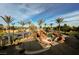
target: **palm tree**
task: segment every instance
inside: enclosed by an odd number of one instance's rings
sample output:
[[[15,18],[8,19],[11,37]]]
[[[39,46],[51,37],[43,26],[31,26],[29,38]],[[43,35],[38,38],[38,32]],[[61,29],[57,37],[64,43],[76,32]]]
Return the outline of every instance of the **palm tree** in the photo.
[[[11,16],[0,16],[7,24],[7,28],[8,34],[8,43],[11,44],[10,38],[11,40],[10,35],[10,24],[13,20]],[[9,29],[9,30],[8,31],[8,29]]]
[[[2,36],[0,36],[0,46],[3,46]]]
[[[52,28],[53,23],[50,23],[50,27]]]
[[[64,19],[60,17],[56,19],[56,23],[58,23],[58,29],[60,33],[60,25],[63,21]]]
[[[42,24],[43,24],[45,20],[43,19],[39,19],[38,22],[39,28],[42,28]]]
[[[23,38],[25,38],[24,31],[24,25],[25,25],[27,24],[23,21],[19,21],[21,22],[17,22],[21,25],[21,29],[23,29]]]
[[[29,28],[32,23],[30,20],[25,23],[29,24]]]
[[[13,32],[13,42],[14,40],[14,27],[15,23],[12,23],[13,30],[12,28]]]
[[[46,27],[47,25],[45,22],[44,26]]]

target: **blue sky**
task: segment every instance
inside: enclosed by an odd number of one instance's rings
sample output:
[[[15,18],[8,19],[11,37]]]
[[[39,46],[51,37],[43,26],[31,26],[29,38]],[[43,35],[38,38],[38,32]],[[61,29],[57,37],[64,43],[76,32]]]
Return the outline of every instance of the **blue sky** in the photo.
[[[10,3],[4,4],[6,3],[2,4],[4,3],[0,4],[0,16],[8,15],[13,17],[14,18],[14,22],[17,22],[21,20],[28,21],[28,19],[30,19],[34,22],[32,23],[38,24],[36,23],[37,21],[38,20],[42,18],[43,18],[47,21],[45,21],[47,24],[52,23],[54,23],[54,25],[57,25],[55,21],[57,19],[55,18],[62,17],[64,18],[64,21],[71,21],[69,22],[64,22],[71,26],[79,26],[79,20],[78,22],[79,18],[79,4],[75,3],[77,4],[74,3],[74,4],[69,3],[71,4],[66,4],[62,3],[64,4],[59,3],[61,4],[57,3],[58,4],[54,3],[35,3],[37,4],[31,3],[22,3],[24,4],[19,3],[13,4],[15,3]],[[5,24],[6,26],[6,24],[0,17],[0,22],[1,24]],[[17,23],[16,25],[18,25]]]

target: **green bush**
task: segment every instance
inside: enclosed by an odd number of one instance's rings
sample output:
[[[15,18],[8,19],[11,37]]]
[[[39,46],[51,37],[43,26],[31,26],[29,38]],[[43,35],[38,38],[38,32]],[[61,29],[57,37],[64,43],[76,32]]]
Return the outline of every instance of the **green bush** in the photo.
[[[79,32],[71,31],[73,32],[67,32],[65,33],[71,36],[79,35]]]

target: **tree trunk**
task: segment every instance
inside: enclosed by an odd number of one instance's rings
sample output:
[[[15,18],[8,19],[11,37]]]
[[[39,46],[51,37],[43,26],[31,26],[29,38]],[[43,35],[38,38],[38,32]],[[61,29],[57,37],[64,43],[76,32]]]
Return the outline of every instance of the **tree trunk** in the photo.
[[[10,46],[11,43],[10,38],[11,40],[10,35],[10,25],[8,23],[8,28],[7,27],[8,32],[8,43]],[[9,31],[8,29],[9,28]]]
[[[42,25],[40,25],[40,28],[42,28]]]
[[[1,38],[0,42],[0,46],[3,46],[3,43]]]
[[[7,34],[8,27],[7,26],[5,31],[6,31]]]
[[[23,27],[23,38],[25,38],[25,32]]]
[[[12,41],[14,42],[14,25],[13,28],[13,37]]]
[[[23,34],[23,40],[25,38],[24,31],[24,26],[22,26],[23,31],[22,36]]]
[[[2,27],[3,33],[5,33],[4,27],[3,29]]]
[[[59,25],[59,33],[60,31],[60,23]]]
[[[52,26],[51,24],[51,28],[52,30]]]

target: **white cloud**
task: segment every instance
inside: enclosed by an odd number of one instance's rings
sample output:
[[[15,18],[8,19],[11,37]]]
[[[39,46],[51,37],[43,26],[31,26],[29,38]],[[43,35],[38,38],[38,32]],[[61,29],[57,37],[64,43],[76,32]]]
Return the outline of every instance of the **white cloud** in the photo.
[[[34,15],[42,13],[45,9],[40,7],[42,5],[40,4],[0,4],[0,16],[9,15],[13,17],[17,18],[17,21],[24,19],[28,19]],[[0,23],[4,23],[5,24],[3,20],[1,18]]]
[[[70,13],[68,13],[62,16],[63,18],[64,16],[64,21],[70,21],[68,22],[64,22],[67,24],[71,26],[79,26],[79,11],[74,11]]]
[[[28,16],[32,16],[40,13],[44,11],[46,9],[39,7],[42,5],[40,4],[21,4],[23,5],[19,5],[19,8],[20,12]]]
[[[78,11],[74,11],[60,16],[63,17],[66,21],[73,20],[78,20],[79,18],[79,9]]]
[[[68,22],[63,22],[71,26],[79,26],[79,20],[78,22],[79,18],[79,10],[76,11],[70,12],[65,14],[54,17],[53,17],[46,21],[47,23],[51,23],[51,22],[55,23],[55,19],[59,17],[63,17],[64,19],[64,21],[70,21]],[[57,25],[56,23],[55,25]]]

